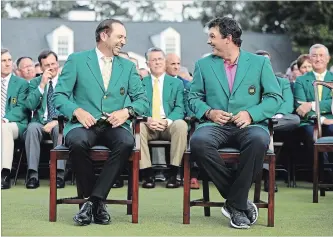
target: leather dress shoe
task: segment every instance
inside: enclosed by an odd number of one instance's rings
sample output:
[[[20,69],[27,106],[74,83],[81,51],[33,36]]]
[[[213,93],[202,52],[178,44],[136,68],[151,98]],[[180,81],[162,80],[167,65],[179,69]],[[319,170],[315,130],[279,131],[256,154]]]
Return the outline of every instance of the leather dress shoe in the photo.
[[[57,177],[56,182],[57,188],[64,188],[65,187],[65,183],[64,179],[63,179],[59,177]]]
[[[26,188],[29,189],[34,189],[38,188],[40,184],[39,185],[39,180],[37,178],[33,177],[31,178],[29,178],[26,184]]]
[[[115,188],[120,188],[124,186],[124,182],[123,178],[118,178],[120,179],[117,179],[115,183],[114,183],[112,187]]]
[[[91,224],[93,215],[93,203],[90,201],[86,201],[82,206],[80,210],[73,218],[74,221],[77,225],[82,226],[83,226]]]
[[[268,192],[269,188],[269,184],[268,180],[265,180],[264,183],[264,191],[267,192]],[[278,192],[278,188],[276,184],[275,182],[275,184],[274,191],[277,192]]]
[[[9,189],[11,187],[11,183],[10,176],[4,176],[2,177],[1,178],[1,189]]]
[[[97,224],[107,225],[108,224],[111,222],[111,218],[109,214],[106,209],[106,205],[101,201],[100,201],[94,206],[93,213],[94,223]]]
[[[176,176],[171,176],[168,180],[167,185],[166,183],[166,188],[178,188],[180,186],[179,183],[180,182],[177,182]]]
[[[152,189],[150,188],[155,188],[155,179],[154,177],[151,177],[144,179],[144,181],[142,185],[143,188]]]

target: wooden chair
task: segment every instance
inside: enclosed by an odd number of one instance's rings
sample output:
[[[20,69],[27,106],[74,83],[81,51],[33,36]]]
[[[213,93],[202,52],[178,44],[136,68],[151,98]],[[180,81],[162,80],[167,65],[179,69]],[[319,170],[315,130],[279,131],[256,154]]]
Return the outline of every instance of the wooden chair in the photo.
[[[258,208],[268,208],[268,226],[273,228],[274,224],[274,200],[275,194],[274,190],[275,178],[275,156],[273,146],[273,123],[277,123],[271,119],[269,120],[270,142],[269,149],[264,159],[269,165],[269,182],[268,203],[260,200],[261,187],[262,175],[262,170],[258,175],[255,182],[254,202]],[[224,202],[211,202],[209,196],[209,188],[208,179],[206,178],[203,179],[203,198],[196,200],[190,200],[190,150],[187,150],[184,154],[184,189],[183,212],[183,224],[190,224],[190,207],[195,206],[199,206],[204,207],[204,216],[210,216],[210,207],[222,207],[224,204]],[[239,150],[232,148],[224,148],[219,150],[220,155],[223,160],[228,164],[236,164],[240,161],[238,159],[240,154]]]
[[[86,201],[83,197],[82,191],[78,189],[78,196],[74,197],[57,199],[56,175],[57,167],[57,160],[65,160],[69,158],[69,152],[68,148],[64,146],[64,139],[63,135],[64,121],[65,118],[63,116],[59,116],[58,120],[59,124],[59,129],[58,146],[50,151],[50,191],[49,222],[56,222],[57,208],[58,204],[82,204]],[[138,205],[139,177],[139,172],[140,148],[140,140],[139,136],[140,132],[140,124],[141,118],[138,118],[132,121],[133,127],[133,134],[135,134],[135,147],[131,156],[130,159],[132,169],[128,180],[128,184],[127,199],[123,200],[106,200],[105,203],[108,204],[116,204],[127,205],[127,214],[132,216],[132,223],[138,223]],[[110,153],[109,149],[103,146],[95,146],[90,149],[90,156],[93,161],[104,161],[108,159]]]
[[[333,82],[325,82],[316,80],[313,84],[314,86],[315,95],[316,115],[314,131],[314,153],[313,176],[313,203],[318,203],[318,191],[320,188],[320,195],[325,197],[325,192],[326,188],[333,188],[333,184],[326,184],[318,182],[319,176],[319,171],[318,173],[319,167],[319,153],[326,152],[333,152],[333,136],[329,136],[325,137],[322,136],[322,128],[320,118],[321,117],[320,113],[319,100],[318,89],[318,85],[320,85],[333,89]],[[320,167],[322,168],[321,171],[324,171],[323,167],[328,167],[333,168],[333,164],[321,164]]]

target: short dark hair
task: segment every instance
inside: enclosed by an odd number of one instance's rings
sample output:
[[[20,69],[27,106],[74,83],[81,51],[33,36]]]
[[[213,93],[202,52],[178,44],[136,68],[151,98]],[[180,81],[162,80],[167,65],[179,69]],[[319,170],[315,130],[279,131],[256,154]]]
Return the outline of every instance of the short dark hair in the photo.
[[[237,21],[231,18],[227,17],[217,17],[208,22],[207,25],[209,29],[214,27],[218,27],[219,29],[219,31],[222,36],[222,38],[226,38],[229,34],[230,36],[231,34],[233,43],[239,47],[241,46],[242,40],[241,41],[242,30]]]
[[[58,61],[58,57],[56,53],[50,50],[45,50],[41,52],[38,57],[38,61],[41,67],[42,63],[41,60],[46,58],[50,55],[53,55],[56,59],[56,61]]]
[[[25,56],[18,58],[16,62],[17,68],[19,68],[20,62],[24,59],[29,59],[33,61],[34,60],[30,57],[28,56]]]
[[[263,50],[258,50],[254,53],[257,55],[266,56],[266,55],[270,57],[271,57],[269,53],[267,51]]]
[[[2,48],[1,51],[1,55],[5,54],[5,53],[9,52],[9,50],[4,48]]]
[[[296,63],[297,61],[297,65],[299,69],[303,64],[304,62],[308,60],[309,61],[310,61],[310,57],[309,54],[303,54],[298,57]]]
[[[110,33],[111,35],[113,29],[112,28],[112,24],[117,23],[123,25],[125,25],[122,22],[116,19],[106,19],[101,22],[100,22],[95,31],[95,34],[96,42],[100,42],[101,38],[100,37],[100,33],[104,32],[105,31],[110,37]]]
[[[149,48],[145,54],[146,61],[148,61],[148,54],[151,52],[162,52],[164,56],[165,56],[165,55],[164,51],[160,48],[156,47],[151,47],[153,48]]]

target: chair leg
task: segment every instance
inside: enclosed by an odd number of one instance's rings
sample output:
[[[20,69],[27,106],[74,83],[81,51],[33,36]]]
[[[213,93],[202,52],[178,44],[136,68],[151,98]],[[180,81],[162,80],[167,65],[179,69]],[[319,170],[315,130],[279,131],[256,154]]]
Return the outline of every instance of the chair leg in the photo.
[[[318,203],[318,154],[317,147],[318,146],[314,145],[314,155],[313,172],[313,203]]]
[[[209,202],[210,200],[209,193],[209,189],[208,176],[206,173],[203,177],[203,198],[205,202]],[[206,216],[210,216],[210,207],[204,207],[204,215]]]
[[[320,196],[325,196],[325,189],[324,188],[320,188]]]
[[[128,180],[127,196],[127,200],[131,200],[132,202],[132,177],[133,179],[132,171],[133,170],[129,169]],[[132,215],[132,204],[128,204],[127,207],[127,215]],[[130,162],[130,163],[129,167],[133,167],[133,162]]]
[[[132,169],[132,223],[138,223],[138,201],[139,195],[138,197],[139,187],[139,166],[140,154],[139,152],[135,152],[133,162]]]
[[[291,158],[289,155],[288,160],[288,165],[287,163],[288,168],[286,169],[288,169],[287,180],[288,184],[287,182],[287,187],[291,187],[291,171],[292,173],[291,164]]]
[[[292,171],[293,175],[293,186],[291,187],[296,188],[297,184],[296,186],[296,164],[294,160],[292,163],[292,169],[293,173]]]
[[[274,201],[275,195],[275,155],[270,157],[269,168],[269,183],[268,202],[268,227],[274,227],[274,211],[275,199]]]
[[[184,192],[183,201],[183,224],[190,224],[190,167],[189,154],[185,153],[183,156],[184,168],[184,181],[183,188]]]
[[[21,166],[21,162],[24,154],[24,149],[26,148],[22,148],[18,164],[15,174],[14,183],[14,185],[16,185],[19,171]]]
[[[254,200],[254,203],[259,203],[260,201],[261,190],[261,186],[262,180],[263,171],[261,168],[261,170],[257,175],[255,182]]]
[[[56,153],[55,151],[51,151],[50,154],[50,191],[49,216],[49,220],[50,222],[54,222],[56,221],[57,209],[57,189],[56,185],[57,163],[57,158]]]

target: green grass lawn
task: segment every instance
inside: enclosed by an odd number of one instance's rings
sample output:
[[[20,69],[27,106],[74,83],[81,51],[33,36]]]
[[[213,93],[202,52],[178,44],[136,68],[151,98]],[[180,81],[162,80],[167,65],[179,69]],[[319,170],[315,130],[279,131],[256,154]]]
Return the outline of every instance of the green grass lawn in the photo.
[[[267,211],[261,208],[258,222],[248,230],[237,230],[229,227],[229,221],[221,215],[220,208],[211,208],[211,217],[204,217],[202,207],[191,207],[191,225],[182,225],[182,213],[183,189],[167,189],[159,183],[155,189],[150,190],[139,188],[139,224],[131,224],[131,217],[126,215],[126,206],[118,205],[107,205],[112,217],[112,224],[105,226],[93,224],[82,227],[74,226],[72,218],[78,210],[78,205],[58,205],[58,221],[53,223],[48,221],[49,188],[47,180],[41,181],[41,187],[35,190],[27,190],[23,184],[23,180],[19,180],[17,185],[8,190],[2,190],[2,235],[12,236],[16,235],[27,236],[58,236],[122,236],[126,235],[137,236],[192,236],[243,235],[252,236],[283,235],[306,236],[333,235],[333,192],[327,192],[326,197],[320,197],[318,204],[313,204],[311,184],[298,182],[298,188],[286,188],[284,183],[279,183],[279,191],[276,195],[275,214],[275,227],[266,227],[267,219]],[[65,189],[59,190],[58,197],[75,196],[76,192],[76,186],[67,185]],[[126,188],[112,190],[110,197],[117,199],[126,197]],[[215,188],[211,184],[211,200],[220,202],[221,198]],[[200,198],[202,189],[191,192],[193,198]],[[262,192],[262,198],[267,198],[267,193]],[[252,189],[250,197],[254,195]]]

